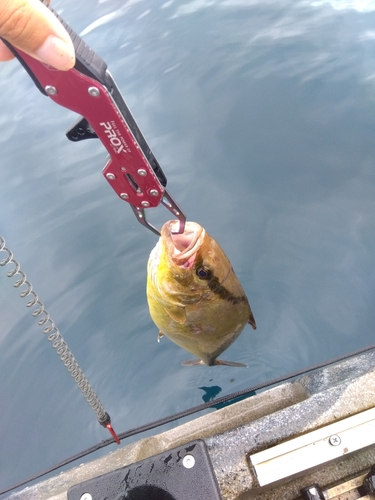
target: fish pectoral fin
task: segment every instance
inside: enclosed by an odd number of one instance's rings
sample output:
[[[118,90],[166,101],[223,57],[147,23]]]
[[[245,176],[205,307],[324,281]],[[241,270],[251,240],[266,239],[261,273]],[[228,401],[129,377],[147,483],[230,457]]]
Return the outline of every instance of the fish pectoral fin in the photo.
[[[160,343],[161,339],[164,335],[161,331],[159,331],[157,339],[157,342]]]
[[[212,366],[226,366],[239,367],[243,367],[247,368],[249,366],[248,365],[240,363],[216,359],[213,364]],[[182,362],[182,366],[192,366],[205,365],[205,364],[202,360],[198,359],[191,359],[193,360],[189,360]]]
[[[198,359],[191,359],[193,360],[189,360],[182,362],[182,366],[190,366],[205,365],[205,364],[202,360]]]
[[[237,367],[248,367],[248,365],[242,363],[234,362],[227,361],[223,360],[216,359],[214,363],[214,365],[219,365]]]
[[[251,311],[250,312],[250,316],[249,314],[248,322],[252,327],[255,331],[257,327],[255,320],[255,319]]]
[[[164,307],[164,308],[166,312],[171,318],[173,320],[180,324],[184,324],[186,321],[186,315],[185,308],[183,307],[176,306],[172,307]]]

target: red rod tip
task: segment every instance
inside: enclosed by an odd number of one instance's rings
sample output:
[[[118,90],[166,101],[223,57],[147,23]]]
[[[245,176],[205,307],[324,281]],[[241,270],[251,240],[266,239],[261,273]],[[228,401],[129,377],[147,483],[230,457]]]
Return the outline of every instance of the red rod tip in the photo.
[[[109,422],[106,426],[109,431],[118,445],[120,445],[120,441],[116,433],[112,427],[112,426]]]

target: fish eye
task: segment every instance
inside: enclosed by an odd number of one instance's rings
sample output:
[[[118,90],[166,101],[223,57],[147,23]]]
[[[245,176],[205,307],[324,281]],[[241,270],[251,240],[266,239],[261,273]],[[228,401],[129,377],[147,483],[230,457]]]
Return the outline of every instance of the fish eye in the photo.
[[[207,279],[211,276],[211,272],[209,268],[205,266],[201,266],[197,268],[196,271],[197,276],[201,279]]]

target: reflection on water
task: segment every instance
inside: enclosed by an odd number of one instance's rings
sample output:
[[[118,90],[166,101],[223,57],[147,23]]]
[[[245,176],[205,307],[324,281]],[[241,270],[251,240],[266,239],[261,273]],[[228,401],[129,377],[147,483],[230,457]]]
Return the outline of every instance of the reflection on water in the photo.
[[[79,34],[103,57],[168,178],[168,189],[191,219],[200,223],[219,242],[231,261],[251,303],[259,327],[255,333],[249,329],[231,346],[227,357],[248,365],[247,370],[227,367],[181,367],[186,353],[166,339],[157,344],[157,331],[148,314],[145,293],[146,263],[156,237],[139,225],[129,207],[113,193],[101,174],[106,154],[97,140],[73,145],[63,135],[77,118],[40,94],[17,62],[1,65],[1,135],[0,232],[14,252],[112,418],[115,429],[119,432],[202,402],[202,388],[220,387],[220,396],[371,344],[375,322],[373,253],[375,248],[374,199],[375,7],[373,1],[203,1],[113,0],[92,2],[90,9],[72,0],[56,1],[55,7]],[[6,276],[0,268],[0,393],[1,489],[107,437]],[[166,209],[153,211],[149,218],[160,227],[168,216]]]

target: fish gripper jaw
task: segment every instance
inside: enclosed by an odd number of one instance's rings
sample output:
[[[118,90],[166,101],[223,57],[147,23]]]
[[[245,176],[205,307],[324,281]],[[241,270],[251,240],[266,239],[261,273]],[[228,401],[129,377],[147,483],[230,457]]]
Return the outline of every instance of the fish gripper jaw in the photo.
[[[181,210],[166,190],[165,189],[161,201],[161,202],[179,221],[179,230],[172,234],[181,234],[185,231],[186,218],[185,214]],[[146,216],[145,210],[144,208],[131,205],[131,207],[138,221],[147,228],[154,233],[160,236],[160,231],[153,225],[147,221]]]

